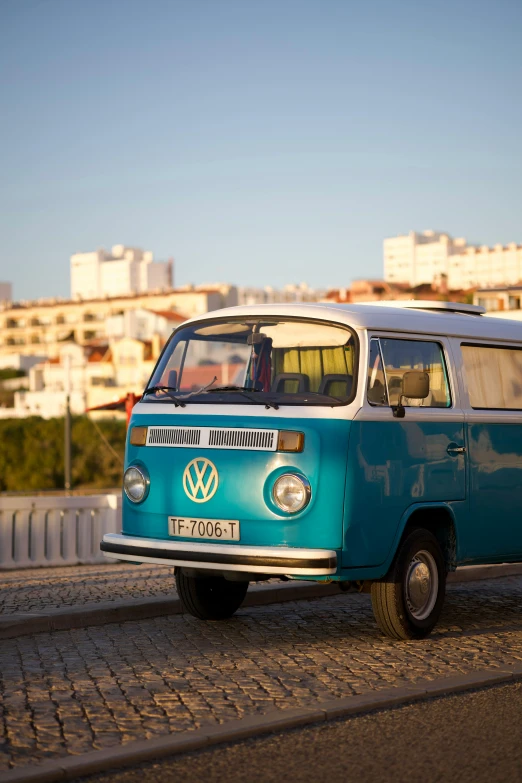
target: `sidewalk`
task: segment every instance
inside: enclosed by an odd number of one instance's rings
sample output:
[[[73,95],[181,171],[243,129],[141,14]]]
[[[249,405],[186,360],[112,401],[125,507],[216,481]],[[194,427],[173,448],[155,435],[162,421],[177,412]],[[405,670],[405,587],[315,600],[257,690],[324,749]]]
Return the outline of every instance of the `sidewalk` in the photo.
[[[110,601],[150,598],[160,596],[170,596],[175,591],[173,569],[163,566],[139,566],[119,563],[51,568],[25,569],[0,572],[0,615],[48,610],[56,610],[88,604]]]
[[[137,566],[122,564],[13,571],[0,574],[0,640],[29,634],[146,619],[184,613],[176,592],[172,568],[163,566]],[[272,581],[251,585],[244,603],[244,607],[264,605],[296,600],[322,598],[340,593],[339,585],[300,581]],[[522,575],[522,564],[507,565],[464,567],[449,576],[449,583],[455,583]]]

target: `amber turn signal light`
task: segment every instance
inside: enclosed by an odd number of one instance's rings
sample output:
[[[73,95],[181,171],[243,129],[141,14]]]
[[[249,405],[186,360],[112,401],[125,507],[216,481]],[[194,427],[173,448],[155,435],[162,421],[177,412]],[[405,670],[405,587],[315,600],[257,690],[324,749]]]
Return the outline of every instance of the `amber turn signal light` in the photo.
[[[142,446],[146,445],[148,427],[132,427],[130,435],[130,444],[136,446]]]
[[[304,433],[291,431],[280,431],[278,441],[278,451],[289,452],[302,452],[304,448]]]

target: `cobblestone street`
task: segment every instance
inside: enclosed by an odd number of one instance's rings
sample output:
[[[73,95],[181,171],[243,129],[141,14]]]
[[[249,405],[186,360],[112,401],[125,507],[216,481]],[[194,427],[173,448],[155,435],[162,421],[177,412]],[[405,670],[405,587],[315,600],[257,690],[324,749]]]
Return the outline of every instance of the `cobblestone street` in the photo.
[[[74,567],[46,568],[9,571],[0,573],[0,614],[11,614],[46,609],[56,609],[106,601],[161,596],[175,593],[173,569],[163,566],[140,566],[120,564],[100,564]]]
[[[312,705],[318,701],[484,669],[493,669],[522,661],[522,576],[489,581],[450,586],[444,616],[434,635],[423,642],[395,643],[381,636],[375,626],[368,595],[349,594],[319,599],[243,609],[230,622],[205,624],[185,615],[22,637],[2,642],[0,654],[2,713],[2,734],[0,738],[0,771],[53,757],[80,753],[149,737],[211,725],[270,710]]]

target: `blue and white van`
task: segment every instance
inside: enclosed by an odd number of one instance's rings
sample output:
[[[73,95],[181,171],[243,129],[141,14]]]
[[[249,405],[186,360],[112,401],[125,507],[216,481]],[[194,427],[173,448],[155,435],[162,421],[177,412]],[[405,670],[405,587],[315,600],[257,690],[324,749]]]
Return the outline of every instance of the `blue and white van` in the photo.
[[[384,633],[395,639],[422,638],[433,629],[441,612],[447,573],[461,565],[522,561],[522,324],[483,317],[483,309],[469,305],[419,301],[368,305],[282,304],[231,308],[189,320],[174,331],[161,356],[140,402],[135,406],[129,428],[125,465],[122,534],[105,534],[101,547],[108,558],[174,566],[178,593],[187,611],[200,619],[215,620],[229,618],[242,603],[250,582],[278,578],[332,582],[370,592],[376,621]]]

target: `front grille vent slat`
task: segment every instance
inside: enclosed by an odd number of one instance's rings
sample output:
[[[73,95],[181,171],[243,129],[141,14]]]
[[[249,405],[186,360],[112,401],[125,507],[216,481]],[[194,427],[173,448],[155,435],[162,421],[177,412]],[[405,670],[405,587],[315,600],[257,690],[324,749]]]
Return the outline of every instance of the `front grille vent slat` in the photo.
[[[152,426],[148,428],[147,445],[152,446],[175,447],[194,447],[201,448],[276,451],[278,438],[278,430],[235,428],[212,428],[208,427],[194,428],[167,426]]]
[[[150,427],[148,437],[148,445],[175,446],[199,446],[201,437],[201,429],[191,429],[168,427]]]
[[[237,430],[211,429],[209,437],[209,447],[257,449],[272,450],[274,443],[274,432],[269,430]]]

